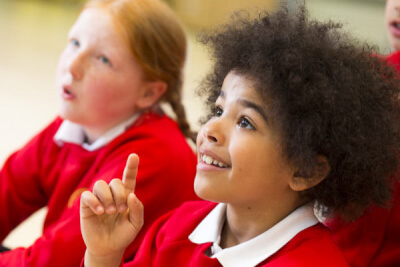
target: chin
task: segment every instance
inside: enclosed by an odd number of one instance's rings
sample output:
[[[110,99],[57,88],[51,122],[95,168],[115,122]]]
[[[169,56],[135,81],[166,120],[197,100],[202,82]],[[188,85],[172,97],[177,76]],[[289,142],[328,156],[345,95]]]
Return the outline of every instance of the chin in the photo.
[[[201,183],[196,183],[196,179],[194,185],[194,190],[197,196],[202,199],[204,200],[213,201],[213,199],[211,195],[210,197],[210,193],[206,186],[199,184]]]
[[[222,198],[215,193],[217,192],[213,192],[209,190],[206,189],[208,188],[200,188],[195,186],[194,189],[195,192],[198,197],[202,199],[207,201],[216,202],[220,203],[221,202],[225,202],[220,199]]]

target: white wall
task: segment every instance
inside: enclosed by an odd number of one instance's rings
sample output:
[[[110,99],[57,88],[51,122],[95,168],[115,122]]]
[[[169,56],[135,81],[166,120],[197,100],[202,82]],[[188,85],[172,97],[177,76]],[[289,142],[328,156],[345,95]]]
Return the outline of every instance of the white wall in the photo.
[[[311,16],[319,20],[326,21],[330,19],[344,23],[344,28],[345,28],[360,40],[365,41],[371,44],[378,45],[380,53],[387,54],[390,50],[390,46],[387,39],[386,30],[384,23],[384,16],[385,0],[310,0],[306,0],[306,5]]]

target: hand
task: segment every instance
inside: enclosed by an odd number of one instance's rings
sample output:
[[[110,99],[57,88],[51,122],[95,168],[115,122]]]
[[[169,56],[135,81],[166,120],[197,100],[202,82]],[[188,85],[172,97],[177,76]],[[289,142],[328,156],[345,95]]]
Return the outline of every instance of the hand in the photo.
[[[131,154],[128,158],[124,171],[123,180],[118,179],[114,179],[108,184],[101,180],[96,182],[93,189],[93,193],[86,191],[81,195],[80,215],[82,235],[87,248],[85,258],[85,267],[95,263],[97,267],[99,262],[104,266],[119,266],[124,252],[127,246],[135,239],[143,224],[143,205],[137,198],[134,193],[139,160],[137,154]]]

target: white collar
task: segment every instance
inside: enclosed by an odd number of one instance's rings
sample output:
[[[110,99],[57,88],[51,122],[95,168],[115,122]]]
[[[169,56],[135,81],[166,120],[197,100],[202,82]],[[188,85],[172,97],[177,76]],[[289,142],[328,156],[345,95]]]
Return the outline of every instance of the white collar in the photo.
[[[224,249],[218,249],[221,231],[225,220],[226,204],[220,203],[207,215],[190,235],[189,238],[193,243],[200,244],[212,242],[216,252],[212,257],[217,259],[224,267],[232,267],[255,266],[275,253],[286,244],[297,234],[303,230],[318,223],[318,220],[314,214],[313,208],[313,204],[307,204],[300,207],[294,211],[281,221],[265,232],[254,238],[236,246]]]
[[[136,114],[127,120],[114,127],[99,137],[96,141],[91,144],[85,143],[85,134],[82,126],[67,120],[64,120],[60,126],[53,139],[57,145],[61,147],[65,143],[72,143],[80,145],[85,149],[89,151],[94,151],[106,145],[118,136],[124,132],[131,125],[135,122],[138,117],[139,117],[140,113],[136,113]]]

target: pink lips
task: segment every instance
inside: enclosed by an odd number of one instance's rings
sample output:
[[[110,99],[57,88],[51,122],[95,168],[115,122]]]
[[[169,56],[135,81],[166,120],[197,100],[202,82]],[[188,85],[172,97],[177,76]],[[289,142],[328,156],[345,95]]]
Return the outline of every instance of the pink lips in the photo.
[[[390,25],[389,30],[392,35],[396,37],[400,37],[400,22],[392,22]]]
[[[227,169],[225,168],[221,168],[217,166],[207,164],[200,160],[199,162],[198,160],[197,166],[197,170],[200,171],[200,170],[203,171],[223,171]]]
[[[70,86],[63,86],[62,92],[61,94],[63,99],[67,100],[71,100],[75,98],[75,96],[72,92]]]

